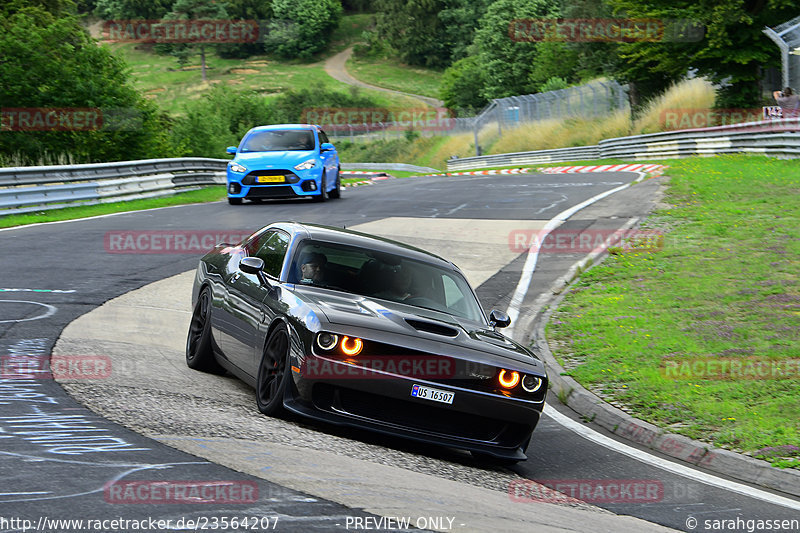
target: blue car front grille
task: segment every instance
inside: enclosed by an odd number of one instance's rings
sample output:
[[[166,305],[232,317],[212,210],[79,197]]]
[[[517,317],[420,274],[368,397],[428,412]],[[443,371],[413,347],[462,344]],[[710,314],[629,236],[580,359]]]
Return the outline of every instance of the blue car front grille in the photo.
[[[285,176],[285,181],[281,183],[296,183],[300,181],[300,179],[297,175],[290,171],[285,169],[262,169],[260,170],[254,170],[245,175],[242,179],[242,185],[279,185],[280,183],[262,183],[263,184],[256,183],[256,177],[261,176]]]

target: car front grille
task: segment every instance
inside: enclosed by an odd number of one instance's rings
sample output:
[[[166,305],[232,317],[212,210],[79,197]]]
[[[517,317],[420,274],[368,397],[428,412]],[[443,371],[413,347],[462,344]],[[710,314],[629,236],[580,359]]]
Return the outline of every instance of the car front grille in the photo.
[[[258,198],[279,198],[292,197],[296,196],[291,186],[286,185],[277,185],[269,187],[252,187],[247,194],[247,199]]]
[[[521,425],[513,424],[489,418],[415,402],[397,399],[322,383],[314,385],[313,400],[317,408],[372,421],[382,424],[388,424],[445,437],[451,437],[496,444],[503,446],[518,444],[525,434],[525,428]]]
[[[282,169],[257,169],[259,170],[254,170],[245,175],[242,179],[242,185],[278,185],[280,184],[260,183],[256,183],[256,177],[263,176],[285,176],[285,181],[280,183],[296,183],[299,181],[299,177],[290,170]]]

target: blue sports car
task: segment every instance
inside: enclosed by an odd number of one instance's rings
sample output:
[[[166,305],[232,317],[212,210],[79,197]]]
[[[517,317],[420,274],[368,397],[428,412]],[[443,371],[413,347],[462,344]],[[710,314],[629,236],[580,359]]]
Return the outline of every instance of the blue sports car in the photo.
[[[255,127],[245,134],[238,148],[233,146],[227,148],[227,153],[236,155],[227,166],[227,193],[229,204],[240,205],[244,199],[257,200],[276,198],[310,197],[318,201],[340,197],[340,164],[337,152],[320,126],[304,124],[283,124]]]

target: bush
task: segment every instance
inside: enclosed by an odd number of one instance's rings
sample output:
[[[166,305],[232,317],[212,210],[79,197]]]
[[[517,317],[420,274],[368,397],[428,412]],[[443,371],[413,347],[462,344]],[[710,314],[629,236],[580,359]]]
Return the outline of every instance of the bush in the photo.
[[[52,158],[66,153],[76,162],[95,162],[143,158],[173,155],[167,141],[165,122],[154,104],[145,100],[132,84],[127,65],[104,47],[100,47],[79,24],[76,17],[66,12],[56,16],[37,7],[30,6],[18,12],[6,6],[7,11],[0,18],[0,100],[6,108],[73,108],[98,110],[103,118],[96,129],[75,128],[71,131],[7,131],[0,135],[0,153],[15,154],[19,161],[38,161],[47,154]]]
[[[483,72],[476,56],[470,56],[456,62],[444,72],[440,87],[440,95],[446,107],[457,111],[459,115],[469,116],[485,106],[488,101],[482,94],[484,83]]]
[[[275,19],[269,26],[270,30],[265,43],[267,52],[273,52],[280,57],[308,59],[317,53],[325,49],[329,43],[333,32],[338,25],[342,14],[342,6],[338,0],[273,0],[272,8]]]

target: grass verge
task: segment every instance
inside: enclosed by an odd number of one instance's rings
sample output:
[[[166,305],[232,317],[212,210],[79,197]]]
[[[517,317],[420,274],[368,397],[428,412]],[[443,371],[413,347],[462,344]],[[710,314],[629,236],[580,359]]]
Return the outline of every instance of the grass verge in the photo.
[[[69,220],[114,213],[140,210],[177,205],[218,201],[226,198],[226,191],[224,185],[215,187],[208,187],[164,197],[92,205],[78,206],[26,214],[0,216],[0,227],[4,228],[46,222]]]
[[[416,94],[439,99],[439,89],[443,72],[442,71],[405,65],[395,60],[388,59],[367,61],[352,57],[347,61],[347,70],[356,78],[364,82],[377,86],[412,94]]]
[[[800,222],[800,162],[749,156],[729,156],[668,161],[670,181],[665,201],[669,204],[653,213],[646,228],[665,232],[664,248],[657,252],[635,251],[613,254],[602,264],[583,274],[548,325],[548,336],[561,363],[583,385],[630,413],[668,430],[724,448],[745,452],[781,467],[800,468],[800,371],[797,347],[800,339],[800,238],[796,235]],[[726,373],[721,364],[741,363],[740,369]],[[766,372],[758,364],[763,361],[768,365]]]

